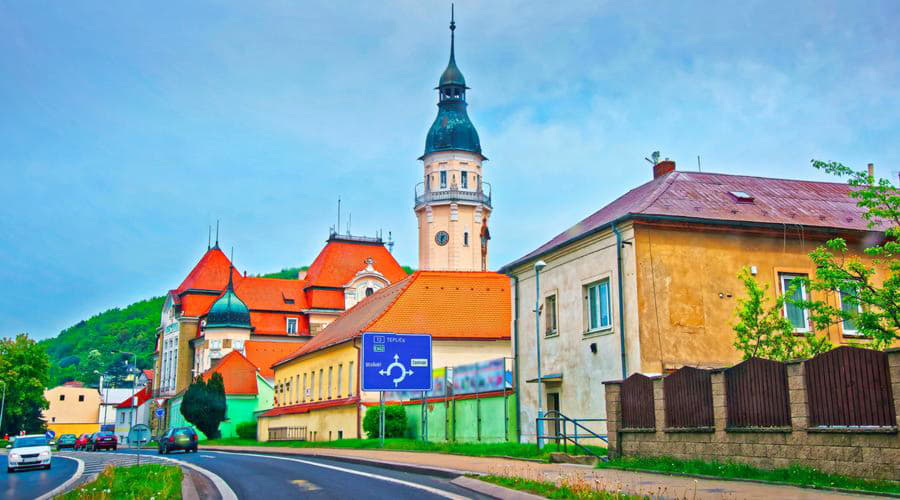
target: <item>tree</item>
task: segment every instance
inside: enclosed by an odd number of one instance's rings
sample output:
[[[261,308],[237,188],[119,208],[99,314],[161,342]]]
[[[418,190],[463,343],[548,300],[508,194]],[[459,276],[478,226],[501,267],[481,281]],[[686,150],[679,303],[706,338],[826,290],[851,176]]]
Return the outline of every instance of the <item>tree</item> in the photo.
[[[768,285],[761,286],[745,266],[737,276],[744,284],[747,294],[746,298],[738,300],[738,306],[736,310],[738,321],[733,327],[736,334],[735,347],[743,353],[744,359],[756,357],[781,361],[811,357],[831,349],[832,345],[825,337],[817,337],[812,331],[798,336],[794,331],[793,325],[783,314],[786,296],[792,296],[799,283],[793,283],[785,295],[776,295],[773,304],[769,306]]]
[[[847,179],[852,188],[850,196],[857,200],[857,205],[866,210],[863,216],[869,228],[884,231],[884,237],[869,244],[862,252],[871,258],[870,264],[848,254],[848,244],[844,238],[833,238],[809,254],[816,268],[815,277],[809,281],[809,288],[827,299],[796,301],[798,305],[809,309],[812,322],[818,328],[823,329],[833,324],[844,323],[870,339],[869,346],[878,349],[888,348],[897,340],[900,329],[900,261],[897,257],[900,253],[900,192],[886,179],[877,179],[865,171],[855,171],[841,163],[812,160],[813,167]],[[876,276],[878,268],[886,274],[879,284]],[[828,301],[829,296],[841,299]]]
[[[400,405],[390,405],[385,407],[385,438],[400,438],[404,437],[407,427],[407,417],[404,408]],[[363,428],[368,438],[372,439],[380,437],[380,407],[374,406],[367,409],[363,422]]]
[[[219,426],[221,422],[225,420],[227,409],[223,378],[219,373],[213,373],[208,383],[200,376],[190,385],[185,393],[181,406],[181,413],[187,420],[205,434],[208,439],[215,439],[220,437]]]
[[[13,339],[0,339],[0,395],[2,395],[4,383],[6,387],[5,406],[0,434],[16,434],[23,429],[29,433],[42,432],[46,425],[41,419],[42,411],[50,406],[43,395],[49,379],[49,360],[44,348],[24,334],[19,334]]]

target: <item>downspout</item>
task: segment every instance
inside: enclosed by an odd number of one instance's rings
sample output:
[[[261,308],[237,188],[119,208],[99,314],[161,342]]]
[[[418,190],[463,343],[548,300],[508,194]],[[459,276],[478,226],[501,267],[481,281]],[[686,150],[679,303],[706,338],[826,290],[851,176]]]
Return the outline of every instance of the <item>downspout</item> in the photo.
[[[520,423],[521,415],[521,388],[519,378],[519,345],[518,341],[519,301],[519,277],[508,274],[514,283],[515,296],[514,301],[514,306],[513,331],[514,341],[513,345],[514,349],[514,360],[516,399],[516,443],[521,443],[521,427]]]
[[[610,225],[611,230],[615,234],[616,240],[617,272],[618,304],[620,339],[622,375],[623,381],[627,376],[626,353],[625,341],[624,318],[624,305],[623,282],[622,259],[622,239],[620,231],[618,230],[614,221]]]
[[[362,439],[361,428],[361,392],[359,384],[360,380],[359,374],[361,373],[361,368],[359,364],[361,360],[361,351],[359,345],[355,339],[352,342],[353,347],[357,350],[356,375],[356,379],[355,390],[359,396],[356,404],[357,420],[357,439]]]

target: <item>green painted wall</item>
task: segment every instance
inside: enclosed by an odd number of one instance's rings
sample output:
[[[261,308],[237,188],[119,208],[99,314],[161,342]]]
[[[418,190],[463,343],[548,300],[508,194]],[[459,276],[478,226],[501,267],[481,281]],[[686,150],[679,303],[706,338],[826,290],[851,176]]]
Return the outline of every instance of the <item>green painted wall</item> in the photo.
[[[516,441],[516,394],[511,394],[505,397],[501,396],[486,398],[428,403],[428,428],[427,437],[429,441],[445,441],[449,440],[460,442],[489,442]],[[410,438],[421,439],[421,423],[422,417],[421,404],[404,405],[407,415],[407,433]],[[479,412],[480,414],[480,433],[479,430]],[[504,416],[504,404],[507,410]]]
[[[242,422],[256,422],[256,411],[272,408],[274,400],[273,388],[261,377],[257,377],[259,394],[255,396],[226,396],[226,420],[220,424],[220,432],[223,438],[237,437],[236,428]],[[171,413],[169,421],[170,427],[185,426],[191,425],[183,416],[180,411],[183,395],[180,395],[170,400],[169,405]],[[205,440],[206,436],[198,430],[199,439]]]

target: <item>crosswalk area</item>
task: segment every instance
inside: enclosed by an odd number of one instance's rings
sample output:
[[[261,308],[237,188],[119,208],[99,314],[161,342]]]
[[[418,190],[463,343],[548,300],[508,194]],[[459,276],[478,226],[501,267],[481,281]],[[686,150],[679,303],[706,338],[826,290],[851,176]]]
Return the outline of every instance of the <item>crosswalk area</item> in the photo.
[[[78,458],[84,462],[83,478],[92,478],[104,470],[107,466],[129,466],[138,464],[138,455],[130,453],[114,452],[82,452],[69,451],[65,452],[59,452],[55,455],[60,456]],[[140,456],[140,464],[158,464],[171,465],[172,463],[157,457],[155,450],[147,450],[147,453]]]

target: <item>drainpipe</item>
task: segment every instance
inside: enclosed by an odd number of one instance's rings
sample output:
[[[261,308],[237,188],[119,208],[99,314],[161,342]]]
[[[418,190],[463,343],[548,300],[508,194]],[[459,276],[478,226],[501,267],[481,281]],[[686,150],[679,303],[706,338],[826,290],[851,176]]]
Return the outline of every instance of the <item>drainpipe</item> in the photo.
[[[610,227],[616,238],[617,272],[618,303],[619,323],[622,373],[622,379],[627,378],[626,352],[625,341],[624,318],[623,272],[622,269],[622,237],[614,222],[610,226]]]
[[[360,379],[361,368],[359,364],[361,360],[361,353],[359,345],[355,339],[351,342],[357,352],[356,371],[356,383],[355,388],[356,392],[359,396],[356,404],[357,414],[357,439],[362,439],[361,428],[361,394],[362,392],[359,385]]]
[[[515,377],[516,399],[516,443],[521,443],[521,428],[520,424],[521,414],[521,390],[519,372],[519,335],[518,331],[519,311],[519,280],[517,276],[507,274],[513,280],[515,293],[514,304],[513,332],[514,344],[514,363]]]

